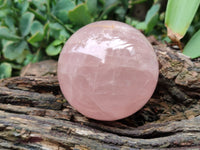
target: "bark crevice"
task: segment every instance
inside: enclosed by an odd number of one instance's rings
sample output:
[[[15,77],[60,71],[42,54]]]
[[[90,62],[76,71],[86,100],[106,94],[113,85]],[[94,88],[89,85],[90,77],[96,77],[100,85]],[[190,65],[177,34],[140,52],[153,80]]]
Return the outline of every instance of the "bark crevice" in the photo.
[[[95,149],[99,150],[106,149],[113,149],[118,150],[122,149],[127,150],[131,148],[136,149],[190,149],[200,147],[200,62],[196,61],[192,61],[182,54],[161,44],[154,47],[156,53],[158,58],[160,69],[159,81],[156,89],[152,97],[146,105],[141,110],[129,117],[121,120],[110,122],[105,122],[89,119],[83,116],[71,107],[61,94],[56,75],[56,70],[57,62],[51,60],[29,65],[23,69],[20,77],[16,77],[0,80],[0,149],[21,149],[25,150],[32,149],[81,149],[79,150]],[[42,70],[45,66],[50,68]]]

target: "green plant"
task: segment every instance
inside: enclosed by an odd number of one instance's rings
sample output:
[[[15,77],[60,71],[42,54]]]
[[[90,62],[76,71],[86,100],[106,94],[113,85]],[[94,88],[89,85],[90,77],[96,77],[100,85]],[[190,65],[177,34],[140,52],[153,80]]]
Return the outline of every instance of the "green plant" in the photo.
[[[148,11],[144,21],[140,21],[142,22],[136,20],[132,20],[131,22],[130,18],[126,18],[128,19],[126,20],[128,24],[129,24],[136,27],[138,29],[143,31],[147,34],[150,33],[158,22],[159,20],[159,13],[158,13],[160,8],[160,4],[159,3],[155,3]]]
[[[11,75],[12,70],[12,66],[8,63],[1,63],[0,68],[0,79],[10,77]]]
[[[165,41],[171,41],[166,35],[166,28],[164,27],[165,3],[163,5],[164,0],[0,0],[0,79],[3,78],[19,74],[21,68],[25,65],[45,59],[57,59],[60,52],[64,44],[71,35],[82,26],[95,21],[104,20],[118,20],[126,23],[142,31],[147,36],[154,35],[158,40]],[[200,17],[196,14],[190,27],[183,40],[186,43],[191,37],[200,27]],[[186,46],[183,52],[189,54],[196,54],[191,56],[193,59],[200,53],[196,50],[190,51],[193,49],[189,47],[195,44],[190,44],[190,46]],[[141,5],[142,7],[138,10],[143,12],[143,16],[138,18],[133,12],[138,9]],[[193,0],[199,2],[200,0]],[[176,0],[180,2],[181,0]]]
[[[193,59],[194,58],[200,57],[200,29],[199,31],[194,34],[194,35],[184,48],[183,54],[187,55],[188,56]]]
[[[49,57],[52,57],[56,59],[62,48],[67,39],[78,29],[83,26],[94,21],[104,19],[108,19],[115,15],[115,18],[122,21],[125,16],[126,11],[128,7],[128,0],[118,1],[120,0],[28,0],[0,0],[0,57],[0,78],[8,77],[12,75],[11,73],[14,68],[14,72],[20,71],[21,67],[28,64],[32,62],[36,62]],[[8,69],[4,68],[9,65]],[[123,15],[120,13],[123,12]]]
[[[200,0],[195,0],[188,2],[188,0],[168,0],[167,8],[166,11],[165,24],[167,28],[168,32],[168,36],[174,41],[178,41],[184,36],[192,21],[198,8],[200,1]]]
[[[132,3],[130,4],[136,5],[135,8],[138,4],[140,6],[145,4],[146,5],[150,5],[147,12],[146,13],[144,20],[138,20],[133,16],[129,15],[131,14],[126,15],[126,19],[125,22],[136,28],[140,30],[146,35],[148,36],[153,35],[159,40],[164,42],[165,41],[169,42],[171,40],[167,37],[166,36],[166,30],[163,23],[164,19],[165,9],[162,8],[165,7],[165,4],[162,4],[162,0],[146,1],[148,0],[134,0],[136,1],[131,1]],[[144,9],[143,6],[142,9]],[[134,8],[133,5],[132,7]]]
[[[168,0],[167,9],[166,11],[165,24],[167,28],[167,31],[168,35],[172,40],[173,41],[180,43],[180,39],[182,39],[186,33],[198,9],[200,2],[200,0],[194,0],[189,2],[188,0]],[[191,39],[187,44],[182,52],[186,55],[192,58],[195,58],[200,56],[200,45],[198,41],[200,41],[200,32],[198,31]]]

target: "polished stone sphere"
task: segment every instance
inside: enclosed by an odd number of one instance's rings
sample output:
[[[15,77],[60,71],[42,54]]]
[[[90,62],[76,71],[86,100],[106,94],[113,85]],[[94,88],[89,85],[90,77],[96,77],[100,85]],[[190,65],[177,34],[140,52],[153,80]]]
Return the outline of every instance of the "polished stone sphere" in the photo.
[[[136,29],[124,23],[113,21],[101,21],[92,23],[85,26],[80,29],[69,38],[63,48],[58,61],[58,78],[62,93],[70,104],[79,112],[86,116],[98,120],[111,121],[124,118],[136,112],[144,106],[153,94],[158,80],[158,64],[156,55],[151,45],[142,33]]]

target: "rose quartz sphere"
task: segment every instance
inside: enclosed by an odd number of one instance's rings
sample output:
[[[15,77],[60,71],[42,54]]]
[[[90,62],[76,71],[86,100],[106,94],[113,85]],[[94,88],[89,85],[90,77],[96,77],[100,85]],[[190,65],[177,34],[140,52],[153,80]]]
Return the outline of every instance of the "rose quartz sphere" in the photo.
[[[113,21],[100,21],[98,22],[92,23],[85,26],[80,29],[70,37],[63,48],[58,61],[58,78],[61,90],[68,102],[77,110],[84,115],[97,120],[111,121],[124,118],[136,112],[144,106],[150,98],[155,89],[158,78],[158,64],[156,56],[151,45],[142,33],[134,28],[124,23]]]

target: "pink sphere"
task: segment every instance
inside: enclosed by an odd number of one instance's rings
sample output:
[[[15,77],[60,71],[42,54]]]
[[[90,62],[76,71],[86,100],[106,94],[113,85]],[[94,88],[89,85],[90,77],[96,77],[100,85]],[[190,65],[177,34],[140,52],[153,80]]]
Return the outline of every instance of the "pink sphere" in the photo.
[[[72,106],[81,113],[86,116],[98,120],[111,121],[124,118],[136,112],[144,106],[153,94],[158,80],[158,64],[156,55],[151,45],[142,33],[136,29],[124,23],[113,21],[100,21],[98,22],[92,23],[85,26],[80,29],[70,37],[63,48],[58,61],[58,78],[61,90],[65,97]]]

